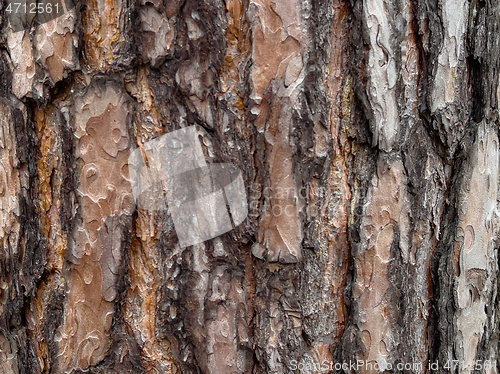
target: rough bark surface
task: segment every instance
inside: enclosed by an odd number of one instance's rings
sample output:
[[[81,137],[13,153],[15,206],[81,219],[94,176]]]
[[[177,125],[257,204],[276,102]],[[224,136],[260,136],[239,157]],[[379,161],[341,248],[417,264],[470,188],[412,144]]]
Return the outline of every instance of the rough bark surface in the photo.
[[[203,373],[207,374],[324,372],[347,373],[500,373],[499,336],[500,154],[499,150],[500,52],[500,3],[493,0],[83,0],[63,5],[64,13],[53,19],[13,13],[3,0],[0,13],[0,374],[132,373]],[[196,124],[207,163],[232,163],[242,171],[248,199],[248,217],[237,229],[202,243],[181,249],[169,209],[145,209],[135,203],[128,167],[130,153],[154,138]]]

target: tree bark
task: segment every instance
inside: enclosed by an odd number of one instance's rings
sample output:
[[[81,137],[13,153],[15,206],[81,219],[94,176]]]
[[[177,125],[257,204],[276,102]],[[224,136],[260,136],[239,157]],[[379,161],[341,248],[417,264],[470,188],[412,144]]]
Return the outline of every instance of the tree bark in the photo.
[[[0,373],[231,373],[500,373],[499,352],[499,141],[500,3],[490,0],[225,0],[85,0],[75,3],[52,0],[62,8],[57,17],[17,13],[3,0],[0,21]],[[218,237],[182,249],[170,210],[140,206],[134,197],[128,165],[131,152],[168,133],[195,124],[207,163],[232,163],[242,171],[249,213],[242,225]]]

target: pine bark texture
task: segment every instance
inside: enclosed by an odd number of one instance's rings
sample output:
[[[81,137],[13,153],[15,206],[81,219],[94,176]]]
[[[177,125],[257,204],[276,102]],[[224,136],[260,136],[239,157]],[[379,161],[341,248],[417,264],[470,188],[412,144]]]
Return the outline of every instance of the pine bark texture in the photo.
[[[296,373],[309,365],[328,362],[328,373],[378,373],[375,363],[390,373],[500,373],[499,316],[500,163],[499,140],[500,2],[489,0],[81,0],[59,17],[36,26],[8,12],[4,0],[0,19],[0,374],[76,373]],[[201,244],[181,249],[169,210],[145,210],[135,205],[127,169],[130,150],[171,131],[197,124],[208,161],[233,163],[243,171],[250,215],[237,229]],[[369,365],[331,369],[330,363],[359,362]]]

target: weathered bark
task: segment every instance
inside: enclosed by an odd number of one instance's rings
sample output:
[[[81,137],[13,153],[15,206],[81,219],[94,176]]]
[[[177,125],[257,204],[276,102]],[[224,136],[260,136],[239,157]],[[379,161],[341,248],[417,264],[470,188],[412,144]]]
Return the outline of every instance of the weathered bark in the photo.
[[[0,15],[0,373],[274,373],[311,372],[375,373],[384,372],[427,373],[499,373],[499,192],[500,4],[491,0],[288,0],[216,0],[81,1],[74,6],[68,0],[58,18],[11,13],[5,0]],[[207,163],[231,163],[241,169],[247,193],[248,217],[232,231],[202,243],[181,249],[172,216],[162,201],[136,204],[128,166],[130,153],[156,137],[196,124]]]

